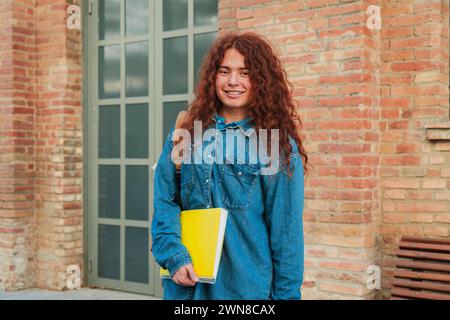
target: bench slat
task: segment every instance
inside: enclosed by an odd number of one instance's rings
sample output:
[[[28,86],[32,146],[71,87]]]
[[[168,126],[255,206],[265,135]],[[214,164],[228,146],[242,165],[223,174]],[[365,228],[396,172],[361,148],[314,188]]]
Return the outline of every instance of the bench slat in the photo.
[[[450,300],[450,295],[443,294],[430,292],[426,292],[416,291],[400,288],[393,287],[392,291],[392,295],[399,296],[414,298],[419,299],[441,300]]]
[[[412,260],[402,260],[398,259],[396,262],[396,266],[399,267],[409,268],[414,269],[429,270],[440,271],[450,272],[450,264],[436,263],[431,263]]]
[[[394,296],[393,296],[389,299],[392,300],[412,300],[404,297]]]
[[[440,291],[449,292],[450,294],[450,285],[440,283],[424,281],[415,281],[406,279],[396,278],[392,282],[394,286],[401,287],[413,288],[422,289],[427,289],[435,291]]]
[[[450,255],[448,254],[436,253],[428,252],[424,252],[413,250],[399,250],[397,254],[397,256],[414,258],[425,259],[435,260],[444,261],[450,261]]]
[[[404,236],[400,239],[403,241],[410,242],[428,243],[439,244],[450,245],[450,240],[444,239],[436,239],[424,238],[408,236]]]
[[[395,268],[393,274],[391,294],[391,299],[419,299],[442,300],[450,300],[450,240],[446,239],[437,239],[403,236],[400,241],[398,251],[396,255]]]
[[[450,282],[450,274],[440,274],[425,272],[417,272],[405,270],[394,270],[394,277],[408,278],[412,279],[429,280],[442,281],[446,282]]]
[[[434,251],[439,251],[445,253],[450,253],[450,245],[444,244],[435,244],[427,243],[409,242],[401,241],[399,245],[400,248],[414,249],[418,249]]]

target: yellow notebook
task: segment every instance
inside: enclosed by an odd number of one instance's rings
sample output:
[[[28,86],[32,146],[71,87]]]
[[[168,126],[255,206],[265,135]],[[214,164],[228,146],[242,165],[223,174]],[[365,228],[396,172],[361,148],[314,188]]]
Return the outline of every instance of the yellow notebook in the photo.
[[[199,278],[199,282],[211,283],[215,283],[217,273],[220,261],[227,218],[228,213],[226,209],[220,208],[205,209],[187,210],[181,212],[181,236],[183,245],[187,248],[193,262],[194,270]],[[171,279],[168,270],[161,268],[160,273],[161,278]]]

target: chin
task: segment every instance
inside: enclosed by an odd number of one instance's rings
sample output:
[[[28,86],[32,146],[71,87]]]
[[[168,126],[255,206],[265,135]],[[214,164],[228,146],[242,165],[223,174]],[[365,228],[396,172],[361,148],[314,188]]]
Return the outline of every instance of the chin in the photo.
[[[232,104],[224,104],[225,107],[232,109],[240,109],[245,108],[246,105],[244,104],[238,104],[240,105]]]
[[[226,100],[222,102],[224,105],[230,108],[242,108],[248,105],[250,103],[246,101],[230,101]]]

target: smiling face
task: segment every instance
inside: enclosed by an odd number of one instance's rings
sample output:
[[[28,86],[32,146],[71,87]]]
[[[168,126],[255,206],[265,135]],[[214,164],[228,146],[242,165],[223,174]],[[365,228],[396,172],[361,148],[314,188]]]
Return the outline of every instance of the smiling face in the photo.
[[[222,62],[216,76],[215,85],[216,93],[223,105],[223,111],[235,114],[238,113],[244,115],[246,114],[246,108],[250,101],[250,95],[251,85],[248,68],[246,68],[245,63],[244,56],[239,53],[236,49],[233,48],[226,51]]]

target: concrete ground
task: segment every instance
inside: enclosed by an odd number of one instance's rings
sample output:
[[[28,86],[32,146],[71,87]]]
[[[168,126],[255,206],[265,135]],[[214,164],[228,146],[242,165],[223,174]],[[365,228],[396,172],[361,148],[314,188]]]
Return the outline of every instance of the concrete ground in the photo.
[[[80,290],[62,291],[64,292],[56,291],[52,291],[37,289],[32,289],[14,292],[0,291],[0,300],[160,300],[160,298],[151,296],[131,293],[111,290],[99,289],[81,288]]]

